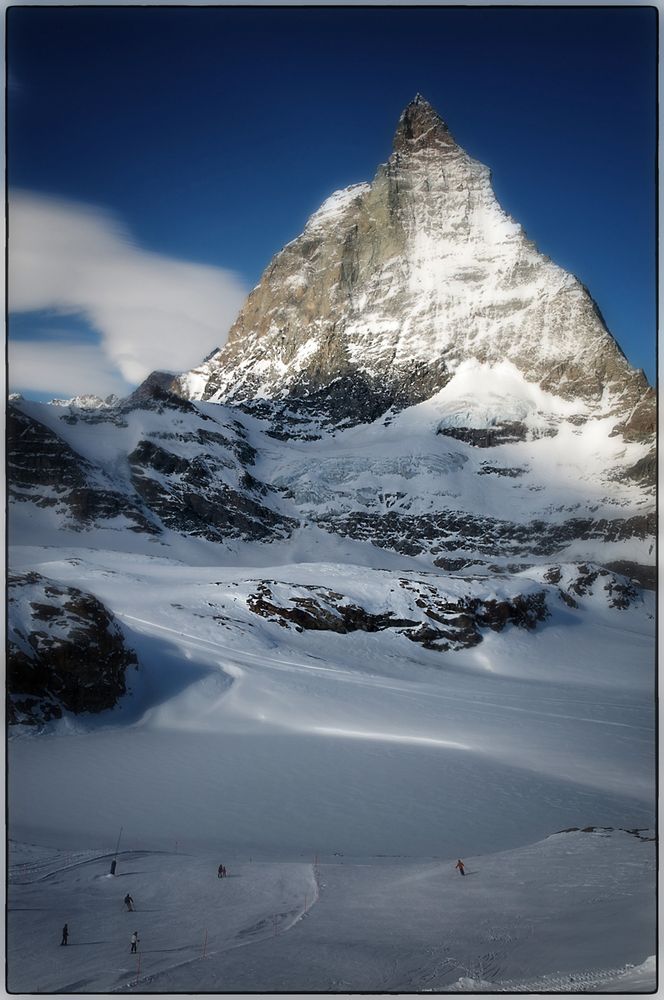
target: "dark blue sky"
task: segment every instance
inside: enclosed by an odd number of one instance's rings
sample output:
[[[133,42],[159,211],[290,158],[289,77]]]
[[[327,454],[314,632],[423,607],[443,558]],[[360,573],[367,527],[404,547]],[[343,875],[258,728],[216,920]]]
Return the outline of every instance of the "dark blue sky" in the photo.
[[[184,8],[11,7],[8,12],[8,163],[10,187],[75,199],[117,212],[142,248],[233,269],[253,286],[274,252],[300,232],[307,218],[334,189],[373,177],[376,166],[387,159],[399,113],[418,91],[440,112],[463,147],[492,168],[497,197],[543,251],[587,284],[628,358],[654,379],[655,300],[656,8]],[[30,317],[25,315],[12,332],[19,338],[30,337]]]

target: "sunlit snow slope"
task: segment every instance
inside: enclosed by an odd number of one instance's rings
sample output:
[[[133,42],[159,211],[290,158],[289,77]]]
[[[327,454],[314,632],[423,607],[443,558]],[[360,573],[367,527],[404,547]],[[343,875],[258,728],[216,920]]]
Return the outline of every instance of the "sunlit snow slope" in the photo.
[[[10,814],[15,835],[104,845],[114,828],[122,823],[135,842],[168,845],[178,839],[246,845],[263,852],[334,851],[409,854],[480,851],[523,843],[562,827],[592,823],[634,827],[652,825],[653,742],[651,601],[647,593],[622,610],[609,607],[601,578],[571,607],[554,596],[552,613],[533,631],[509,625],[501,632],[485,629],[480,644],[448,653],[422,647],[395,628],[374,632],[297,631],[251,611],[252,598],[271,581],[270,604],[283,606],[315,584],[377,613],[388,606],[404,617],[417,599],[410,587],[431,577],[347,565],[314,563],[247,569],[184,565],[179,561],[83,549],[55,552],[25,547],[15,554],[51,580],[84,582],[115,614],[142,666],[126,675],[133,691],[114,712],[73,717],[52,735],[16,739],[11,746]],[[507,584],[482,582],[480,589],[502,599]],[[469,590],[467,580],[448,581],[447,593]],[[536,573],[522,580],[520,590],[543,585]]]

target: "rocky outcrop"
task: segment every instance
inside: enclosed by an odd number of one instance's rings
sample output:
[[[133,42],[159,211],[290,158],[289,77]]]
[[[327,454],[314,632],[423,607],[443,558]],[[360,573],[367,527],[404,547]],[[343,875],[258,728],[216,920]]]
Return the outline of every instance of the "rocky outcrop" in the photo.
[[[156,410],[159,414],[173,410],[189,419],[178,418],[172,428],[152,431],[149,437],[142,438],[128,456],[131,485],[143,502],[159,519],[164,526],[183,534],[203,537],[213,541],[235,538],[254,541],[269,541],[289,536],[297,522],[271,507],[267,500],[278,501],[274,488],[260,481],[247,470],[255,463],[256,453],[240,423],[234,420],[227,424],[219,423],[186,400],[171,392],[172,377],[155,371],[121,406],[125,412],[137,409]]]
[[[298,593],[289,596],[288,603],[279,604],[279,596],[273,593],[274,582],[260,581],[247,600],[247,606],[255,613],[284,627],[294,626],[298,630],[330,631],[341,634],[357,631],[375,632],[390,628],[403,628],[413,626],[416,622],[408,619],[398,618],[390,612],[379,614],[369,613],[359,605],[350,601],[341,594],[326,588],[300,585],[298,591],[306,591],[305,595]]]
[[[359,631],[370,633],[390,631],[428,649],[447,652],[469,649],[479,644],[492,632],[501,632],[510,627],[534,632],[562,603],[581,612],[586,601],[599,602],[620,613],[643,599],[629,579],[593,564],[564,563],[526,570],[515,566],[506,576],[485,574],[451,579],[432,574],[387,575],[382,587],[375,576],[366,592],[350,594],[325,586],[270,580],[247,581],[246,606],[253,613],[284,628],[297,631],[325,631],[343,635]]]
[[[275,581],[259,581],[247,599],[247,605],[254,613],[286,628],[293,627],[297,630],[330,631],[341,634],[357,631],[374,632],[392,629],[428,649],[446,651],[470,648],[482,642],[482,630],[502,631],[508,624],[531,630],[548,616],[545,591],[517,595],[501,600],[446,593],[443,585],[425,582],[415,578],[402,578],[398,581],[408,600],[408,615],[399,614],[388,608],[382,612],[368,611],[359,602],[328,588],[301,585],[290,588]]]
[[[25,574],[10,575],[8,583],[8,601],[10,622],[7,668],[7,710],[9,724],[40,725],[62,717],[63,713],[96,713],[113,708],[127,691],[126,671],[137,666],[136,654],[126,646],[123,633],[113,616],[95,596],[76,588],[63,586],[32,572]]]
[[[544,574],[543,578],[545,582],[558,585],[560,598],[570,607],[578,608],[578,599],[600,595],[610,609],[625,610],[639,599],[639,590],[632,580],[623,575],[593,564],[573,564],[565,566],[552,565]]]
[[[466,443],[477,448],[493,448],[500,445],[530,440],[537,436],[555,436],[557,432],[555,428],[548,428],[543,431],[536,432],[522,422],[510,421],[502,421],[485,428],[477,428],[453,426],[439,426],[437,433]]]
[[[119,407],[121,411],[126,412],[139,408],[155,410],[160,413],[165,409],[178,410],[185,412],[195,412],[193,407],[176,392],[176,379],[172,374],[160,371],[153,371],[128,397],[120,402]]]

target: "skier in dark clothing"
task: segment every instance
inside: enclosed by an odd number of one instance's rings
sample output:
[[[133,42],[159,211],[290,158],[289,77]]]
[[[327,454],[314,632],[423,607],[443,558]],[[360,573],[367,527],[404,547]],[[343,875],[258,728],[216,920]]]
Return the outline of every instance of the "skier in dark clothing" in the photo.
[[[68,926],[66,922],[62,930],[62,935],[61,946],[67,945],[68,941]]]
[[[455,867],[455,868],[459,870],[460,874],[460,875],[465,876],[464,865],[463,861],[459,858]]]
[[[133,899],[128,893],[124,898],[124,902],[127,907],[127,911],[134,911]]]
[[[224,867],[221,863],[218,868],[218,878],[222,878],[223,876],[224,871]]]

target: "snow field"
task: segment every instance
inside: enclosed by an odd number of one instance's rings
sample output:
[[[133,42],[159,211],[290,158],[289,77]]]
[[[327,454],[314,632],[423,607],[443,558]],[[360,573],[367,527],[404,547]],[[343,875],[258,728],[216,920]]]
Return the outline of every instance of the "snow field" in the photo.
[[[462,879],[454,869],[455,858],[412,861],[402,857],[349,858],[338,854],[283,864],[217,854],[121,851],[115,879],[107,874],[111,856],[57,854],[34,846],[12,845],[10,860],[9,986],[12,990],[158,992],[420,991],[547,990],[591,990],[607,983],[618,985],[631,975],[626,966],[644,963],[638,974],[647,990],[654,987],[654,950],[653,844],[623,832],[561,833],[524,848],[465,859],[467,875]],[[139,930],[141,961],[129,954],[129,936]],[[67,920],[71,939],[67,949],[59,947],[60,927]],[[126,913],[121,900],[128,890],[135,900],[136,913]],[[216,866],[223,855],[230,878],[216,879]]]
[[[578,399],[565,401],[531,383],[508,361],[493,366],[469,360],[459,364],[450,382],[431,398],[394,415],[328,435],[323,440],[279,442],[279,446],[260,435],[258,474],[266,481],[291,491],[293,503],[306,515],[336,514],[365,508],[380,510],[380,496],[392,497],[386,508],[411,514],[454,510],[520,523],[539,518],[560,522],[571,516],[628,516],[652,504],[639,485],[615,479],[614,470],[634,465],[649,450],[644,444],[626,444],[621,437],[609,435],[615,419],[600,416],[586,403]],[[495,426],[497,413],[502,421],[524,423],[533,439],[479,449],[436,433],[439,428],[485,428]],[[516,478],[482,474],[487,466],[514,467],[522,471]],[[572,558],[587,559],[599,546],[576,540]]]
[[[592,600],[575,611],[564,606],[533,633],[511,627],[498,634],[487,631],[480,646],[456,653],[431,652],[393,633],[294,632],[252,614],[245,605],[254,571],[182,566],[174,562],[98,552],[32,552],[25,555],[44,576],[90,588],[118,617],[142,667],[127,674],[132,691],[116,710],[98,717],[73,716],[44,736],[12,740],[10,756],[10,809],[15,837],[59,844],[76,816],[81,846],[101,845],[105,829],[123,823],[153,848],[196,836],[200,847],[213,841],[222,815],[226,841],[239,851],[248,844],[268,852],[406,853],[413,856],[507,848],[571,825],[651,826],[654,753],[652,650],[648,604],[617,611]],[[402,598],[393,575],[339,565],[265,567],[259,578],[276,578],[280,587],[324,582],[379,612]],[[490,836],[474,819],[478,809],[493,816]],[[178,788],[179,810],[172,810],[172,788]]]
[[[440,581],[440,577],[399,567],[353,566],[334,560],[244,568],[206,564],[213,546],[159,548],[171,558],[83,548],[16,547],[12,564],[91,591],[114,612],[142,666],[127,673],[131,691],[116,709],[98,716],[69,717],[40,734],[19,730],[8,746],[10,836],[37,852],[26,859],[37,875],[28,886],[10,882],[10,983],[20,990],[264,991],[469,989],[468,982],[527,983],[565,990],[569,975],[583,976],[584,990],[618,982],[654,953],[654,878],[649,845],[628,834],[549,834],[573,826],[652,827],[654,778],[652,594],[623,611],[608,608],[603,590],[580,597],[577,610],[560,603],[536,630],[486,631],[481,645],[455,653],[432,652],[393,633],[296,632],[252,614],[245,601],[259,580],[269,580],[281,600],[309,585],[337,591],[375,612],[408,609],[398,579]],[[477,588],[488,598],[542,587],[541,570],[531,570],[522,580],[445,578],[451,594]],[[143,916],[131,928],[109,887],[125,880]],[[123,826],[124,859],[116,881],[105,877],[119,826]],[[320,900],[299,920],[312,883],[314,856],[320,855]],[[145,951],[138,985],[127,939],[138,928]],[[222,859],[236,879],[216,880],[216,867]],[[220,881],[233,913],[216,909]],[[72,946],[59,948],[59,932],[68,920]],[[452,868],[461,855],[470,874],[462,880]],[[84,926],[86,944],[75,947],[75,928]],[[210,937],[207,958],[201,958],[205,929]]]

